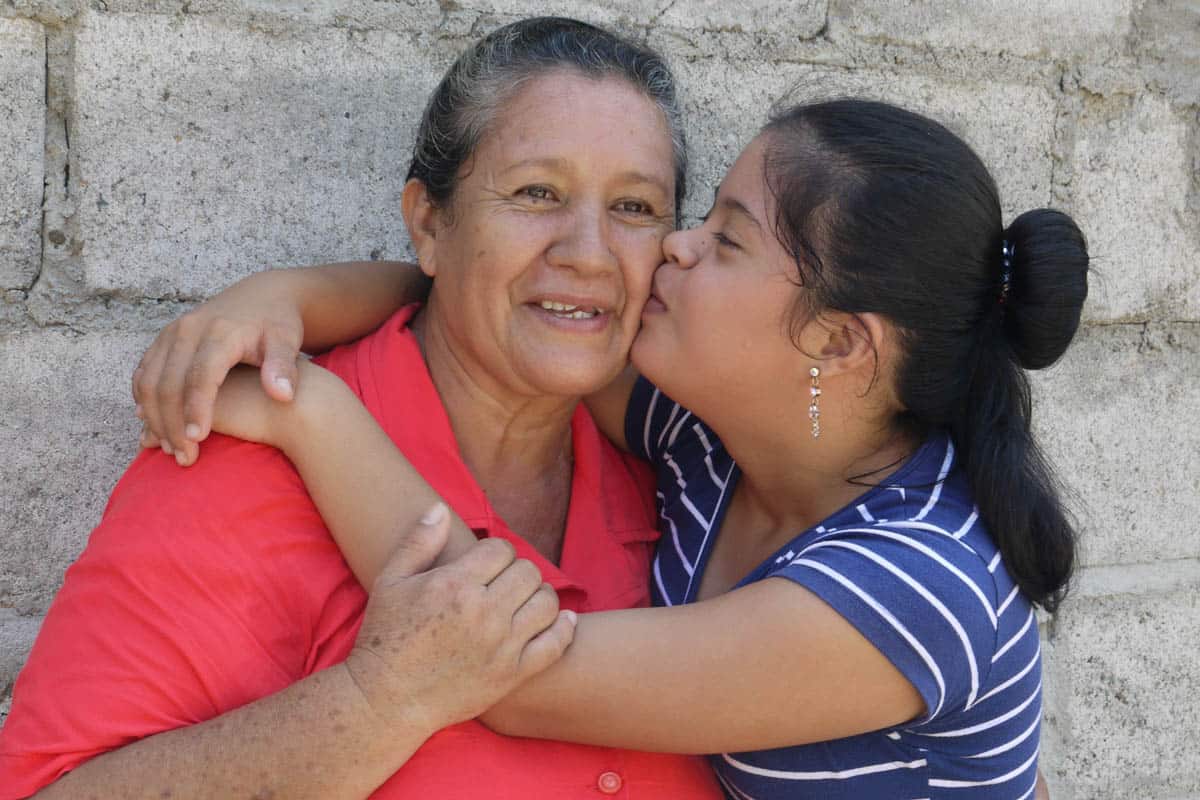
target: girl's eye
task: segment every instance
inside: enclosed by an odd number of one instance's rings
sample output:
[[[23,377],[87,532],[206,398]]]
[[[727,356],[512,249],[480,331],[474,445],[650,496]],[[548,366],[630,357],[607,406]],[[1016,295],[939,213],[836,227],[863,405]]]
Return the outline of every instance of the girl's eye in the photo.
[[[721,232],[715,232],[713,236],[718,245],[735,249],[740,249],[740,245],[739,245]]]

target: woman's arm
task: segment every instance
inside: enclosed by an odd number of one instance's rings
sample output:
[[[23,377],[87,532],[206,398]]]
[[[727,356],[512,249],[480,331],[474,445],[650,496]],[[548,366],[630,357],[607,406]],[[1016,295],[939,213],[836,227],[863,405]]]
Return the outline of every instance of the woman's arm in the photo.
[[[508,734],[667,752],[700,753],[747,750],[826,740],[886,727],[912,719],[925,710],[922,698],[898,670],[842,616],[803,588],[783,579],[769,579],[708,601],[676,608],[632,610],[581,615],[572,646],[561,661],[510,695],[482,718],[490,725]],[[348,390],[338,393],[333,385],[306,374],[305,390],[321,387],[307,398],[301,393],[291,423],[270,431],[270,409],[229,431],[242,436],[262,430],[293,459],[348,562],[362,581],[369,581],[406,529],[404,525],[435,495]],[[224,408],[246,415],[253,404],[244,400],[218,408],[217,429],[229,423]],[[462,524],[457,533],[464,544],[474,539]],[[252,379],[242,385],[257,392]]]
[[[183,465],[193,463],[199,452],[196,444],[209,434],[212,403],[225,376],[236,363],[259,364],[264,388],[270,396],[283,401],[290,401],[297,378],[295,364],[299,350],[318,351],[360,337],[376,327],[401,305],[425,298],[430,283],[417,267],[397,262],[357,262],[305,268],[267,271],[243,279],[169,325],[156,337],[133,375],[133,394],[145,426],[143,446],[162,446]]]
[[[571,639],[571,617],[558,614],[554,593],[545,590],[533,564],[513,558],[512,548],[501,542],[479,542],[442,567],[429,568],[447,541],[448,517],[442,505],[436,514],[427,514],[385,565],[370,597],[357,641],[346,661],[312,675],[275,694],[240,707],[205,722],[150,736],[84,762],[35,796],[48,799],[91,797],[154,798],[276,797],[362,800],[388,779],[430,735],[441,728],[474,717],[518,683],[558,658]],[[32,713],[18,703],[12,715]]]

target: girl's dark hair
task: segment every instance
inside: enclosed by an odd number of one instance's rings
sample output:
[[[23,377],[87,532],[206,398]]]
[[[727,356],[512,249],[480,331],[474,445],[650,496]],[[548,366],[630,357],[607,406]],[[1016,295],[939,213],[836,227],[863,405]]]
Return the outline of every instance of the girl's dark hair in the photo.
[[[802,323],[823,309],[884,315],[896,326],[903,353],[894,375],[901,424],[920,433],[948,429],[966,471],[982,519],[997,542],[1010,573],[1028,598],[1053,612],[1065,594],[1075,561],[1075,531],[1060,498],[1056,478],[1032,436],[1030,387],[1024,370],[1045,368],[1062,356],[1077,330],[1087,290],[1088,257],[1085,238],[1070,216],[1048,208],[1023,213],[1004,229],[996,183],[971,148],[944,127],[920,115],[879,102],[845,99],[797,106],[775,114],[767,126],[766,182],[777,202],[776,235],[796,260],[805,291],[798,293],[792,322]],[[1002,249],[1008,244],[1014,249],[1007,278]]]
[[[615,77],[623,79],[654,102],[664,115],[673,144],[677,222],[686,190],[687,157],[681,110],[674,78],[664,59],[658,53],[602,28],[562,17],[539,17],[518,21],[496,29],[462,54],[439,83],[425,109],[418,131],[407,178],[422,180],[435,204],[447,209],[457,184],[460,169],[469,159],[503,107],[527,81],[555,70],[569,69],[594,78]]]

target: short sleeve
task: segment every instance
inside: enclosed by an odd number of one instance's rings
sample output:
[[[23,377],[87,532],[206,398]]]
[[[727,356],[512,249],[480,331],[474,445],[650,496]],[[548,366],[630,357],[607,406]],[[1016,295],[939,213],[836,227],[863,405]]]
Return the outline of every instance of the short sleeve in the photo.
[[[632,391],[626,412],[625,423],[625,439],[630,452],[648,461],[656,462],[667,445],[670,429],[688,412],[664,394],[653,384],[643,377],[639,376]]]
[[[92,757],[153,734],[207,720],[283,688],[312,671],[327,607],[351,600],[355,585],[296,475],[279,452],[214,435],[197,465],[183,471],[161,453],[145,453],[132,464],[82,555],[68,571],[14,689],[13,704],[0,738],[0,800],[27,797]]]
[[[919,692],[926,703],[927,713],[917,724],[929,722],[972,702],[987,678],[996,644],[995,589],[985,565],[975,552],[947,534],[934,531],[871,526],[827,534],[811,544],[772,575],[789,578],[813,592],[845,618],[890,660]]]

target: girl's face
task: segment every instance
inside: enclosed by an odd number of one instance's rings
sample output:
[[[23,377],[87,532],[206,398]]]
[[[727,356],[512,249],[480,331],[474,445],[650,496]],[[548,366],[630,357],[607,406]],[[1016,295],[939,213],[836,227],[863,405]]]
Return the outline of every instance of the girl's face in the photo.
[[[789,398],[793,389],[807,394],[813,360],[799,351],[790,334],[789,320],[798,293],[796,264],[774,234],[775,201],[765,183],[764,162],[767,141],[760,135],[744,150],[719,187],[714,203],[701,227],[670,233],[663,243],[665,262],[657,269],[631,356],[636,367],[670,397],[714,424],[725,410],[739,415],[770,410],[768,398]],[[778,419],[766,419],[764,423],[778,425]]]

